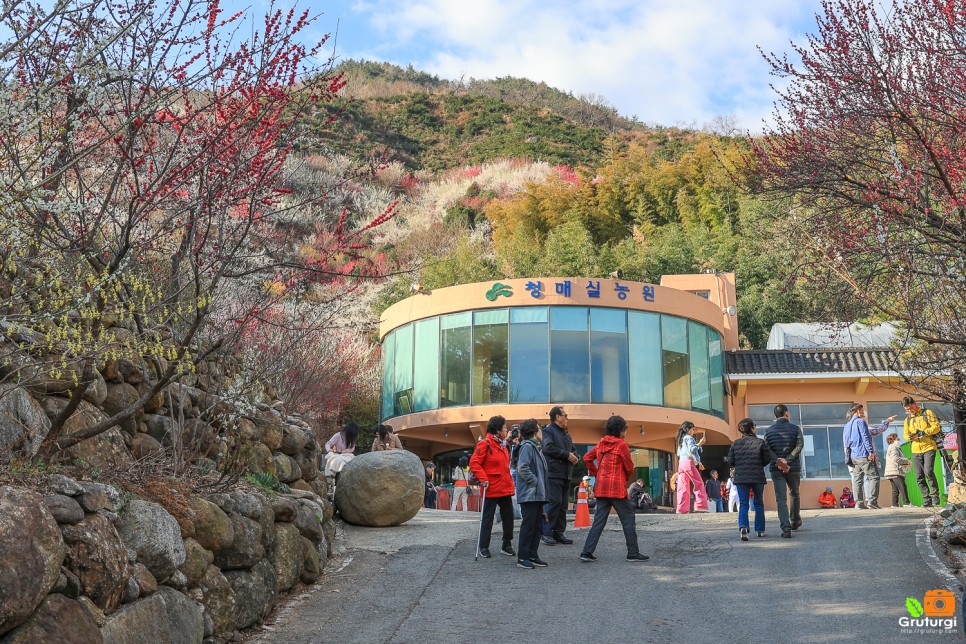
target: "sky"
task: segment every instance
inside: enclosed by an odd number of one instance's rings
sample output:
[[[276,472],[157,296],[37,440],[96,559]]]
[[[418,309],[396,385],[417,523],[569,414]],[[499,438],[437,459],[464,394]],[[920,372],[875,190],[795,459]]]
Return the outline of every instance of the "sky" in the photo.
[[[601,97],[621,114],[651,125],[706,127],[717,117],[730,117],[740,129],[760,133],[771,114],[776,94],[769,84],[782,81],[771,76],[757,48],[776,53],[791,52],[790,42],[801,43],[815,28],[815,13],[822,8],[818,0],[560,0],[300,0],[298,5],[320,15],[314,28],[332,35],[329,43],[338,59],[373,60],[408,66],[448,79],[489,79],[507,76],[524,77],[574,94]]]

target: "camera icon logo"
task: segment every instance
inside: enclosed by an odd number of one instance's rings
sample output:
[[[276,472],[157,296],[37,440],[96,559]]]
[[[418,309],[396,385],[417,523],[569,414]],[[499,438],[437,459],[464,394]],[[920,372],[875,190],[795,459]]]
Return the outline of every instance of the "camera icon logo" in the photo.
[[[943,589],[935,589],[925,593],[923,600],[923,612],[925,617],[951,617],[955,615],[956,611],[956,602],[955,595],[950,591]]]

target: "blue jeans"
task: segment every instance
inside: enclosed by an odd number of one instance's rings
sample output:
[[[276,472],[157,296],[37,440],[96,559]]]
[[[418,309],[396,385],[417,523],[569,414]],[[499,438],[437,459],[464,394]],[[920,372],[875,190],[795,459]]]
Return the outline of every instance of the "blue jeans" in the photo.
[[[755,532],[764,532],[765,528],[765,512],[763,498],[763,493],[764,485],[759,483],[749,485],[747,484],[736,484],[739,497],[739,505],[738,522],[739,528],[749,528],[749,491],[753,491],[754,495],[755,517]]]
[[[716,510],[719,514],[724,512],[724,502],[723,498],[718,497],[720,498],[714,499],[712,499],[716,505]]]

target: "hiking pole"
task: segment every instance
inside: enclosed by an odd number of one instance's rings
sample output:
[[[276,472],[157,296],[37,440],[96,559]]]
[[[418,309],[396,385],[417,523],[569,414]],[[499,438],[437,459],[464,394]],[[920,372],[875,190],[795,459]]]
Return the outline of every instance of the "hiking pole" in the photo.
[[[481,486],[482,491],[481,493],[480,516],[480,523],[478,531],[478,538],[476,548],[476,554],[474,560],[478,561],[480,550],[480,546],[482,535],[483,514],[483,510],[485,501],[487,486]]]

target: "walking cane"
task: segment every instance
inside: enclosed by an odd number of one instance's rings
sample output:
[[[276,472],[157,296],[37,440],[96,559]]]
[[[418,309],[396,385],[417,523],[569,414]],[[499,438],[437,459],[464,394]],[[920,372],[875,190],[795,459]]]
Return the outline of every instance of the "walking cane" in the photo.
[[[482,491],[481,495],[480,510],[480,523],[478,531],[478,537],[476,549],[476,555],[474,559],[476,561],[478,561],[480,550],[480,546],[482,535],[483,512],[483,508],[485,501],[487,486],[481,486]]]

